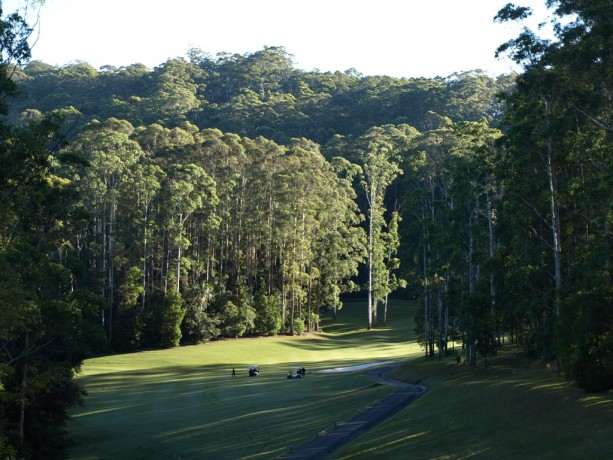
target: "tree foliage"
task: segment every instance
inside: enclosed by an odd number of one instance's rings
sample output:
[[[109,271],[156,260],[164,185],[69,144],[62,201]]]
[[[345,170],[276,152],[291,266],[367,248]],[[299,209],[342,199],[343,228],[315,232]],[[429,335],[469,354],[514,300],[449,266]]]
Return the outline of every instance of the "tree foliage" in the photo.
[[[611,308],[611,273],[609,260],[611,233],[611,125],[612,107],[610,99],[605,96],[611,87],[611,34],[613,6],[607,1],[584,2],[551,0],[547,2],[559,20],[555,22],[556,41],[547,43],[528,30],[521,42],[511,41],[504,48],[527,68],[518,80],[518,90],[509,99],[507,116],[509,131],[505,164],[509,173],[509,207],[524,223],[526,243],[516,240],[508,248],[508,260],[513,260],[508,273],[525,283],[538,298],[541,311],[526,312],[532,326],[530,342],[535,353],[555,353],[565,372],[587,390],[599,390],[613,387],[611,368],[613,326],[609,312]],[[516,301],[529,306],[527,293],[517,292]]]
[[[71,379],[86,355],[107,351],[176,346],[227,337],[317,332],[322,311],[342,308],[343,293],[369,292],[368,325],[375,328],[380,306],[387,320],[387,298],[394,290],[419,297],[418,333],[427,358],[443,358],[457,342],[470,365],[486,364],[504,340],[513,340],[534,358],[555,359],[568,376],[590,391],[612,388],[613,325],[610,259],[612,218],[611,6],[609,2],[550,1],[556,17],[556,40],[546,41],[528,29],[498,49],[525,67],[522,75],[493,78],[477,70],[433,79],[366,77],[356,72],[301,72],[283,47],[267,47],[254,53],[209,55],[196,48],[151,70],[139,64],[96,70],[84,61],[58,67],[29,61],[28,26],[18,15],[1,16],[0,112],[5,115],[0,122],[0,368],[2,433],[0,447],[6,456],[61,458],[66,442],[63,432],[67,408],[80,402],[84,392]],[[507,5],[495,20],[521,20],[530,13],[526,8]]]

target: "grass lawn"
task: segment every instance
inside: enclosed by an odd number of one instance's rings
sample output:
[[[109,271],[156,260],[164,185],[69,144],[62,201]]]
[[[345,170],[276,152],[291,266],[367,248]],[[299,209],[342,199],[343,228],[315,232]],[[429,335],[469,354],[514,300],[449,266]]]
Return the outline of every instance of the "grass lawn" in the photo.
[[[334,324],[329,318],[323,322],[324,332],[300,337],[277,337],[220,341],[202,345],[103,357],[87,360],[77,381],[84,384],[89,394],[83,407],[75,409],[69,431],[75,443],[69,457],[76,459],[153,459],[170,457],[220,459],[247,458],[274,458],[355,415],[390,393],[393,389],[375,384],[359,372],[336,374],[317,374],[317,370],[388,360],[403,360],[420,352],[414,341],[414,304],[399,301],[391,306],[387,328],[366,331],[366,303],[347,303]],[[287,371],[292,364],[307,368],[306,379],[287,380]],[[258,364],[262,373],[259,377],[247,377],[248,364]],[[232,367],[236,368],[238,378],[231,379]]]
[[[390,375],[397,379],[412,382],[419,380],[430,389],[425,395],[395,416],[357,440],[334,453],[330,459],[467,459],[604,459],[613,459],[613,392],[589,394],[561,379],[556,371],[542,362],[528,360],[511,347],[505,347],[499,356],[495,357],[488,368],[456,367],[454,358],[441,363],[414,358]]]
[[[291,338],[281,337],[221,341],[203,345],[88,359],[79,378],[89,392],[85,406],[73,411],[74,422],[68,428],[76,443],[69,456],[73,459],[147,459],[170,458],[195,459],[272,459],[349,419],[392,392],[390,388],[375,384],[357,372],[338,374],[318,374],[316,370],[396,359],[404,363],[391,377],[412,383],[419,381],[429,389],[426,395],[365,435],[330,456],[335,459],[462,459],[466,458],[527,459],[613,459],[613,392],[589,395],[563,380],[543,363],[524,360],[518,352],[507,346],[486,368],[456,367],[454,358],[443,362],[425,361],[414,339],[414,304],[399,302],[393,303],[387,328],[365,330],[365,303],[348,303],[335,324],[326,318],[323,333]],[[306,379],[286,380],[287,369],[296,364],[307,368]],[[247,376],[247,365],[259,364],[263,375],[253,378]],[[239,378],[231,380],[231,367],[235,367]]]

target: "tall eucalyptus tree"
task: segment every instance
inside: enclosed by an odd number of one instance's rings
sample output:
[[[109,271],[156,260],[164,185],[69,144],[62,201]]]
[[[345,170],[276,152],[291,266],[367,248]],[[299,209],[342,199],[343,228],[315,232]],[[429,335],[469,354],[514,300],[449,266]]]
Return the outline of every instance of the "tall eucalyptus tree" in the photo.
[[[68,151],[83,159],[89,165],[84,170],[76,172],[75,179],[92,214],[92,220],[82,245],[83,257],[88,258],[88,264],[96,269],[100,277],[99,292],[107,298],[107,311],[103,321],[108,321],[107,326],[109,341],[112,344],[115,303],[116,269],[116,232],[126,230],[128,222],[119,221],[119,228],[116,221],[118,216],[123,217],[122,211],[128,204],[122,200],[123,188],[129,186],[131,173],[142,158],[143,152],[138,143],[130,139],[133,129],[130,123],[113,119],[102,122],[92,122],[69,147]]]
[[[181,293],[182,265],[182,251],[189,247],[190,242],[186,237],[186,223],[195,212],[204,209],[212,213],[218,201],[214,180],[199,166],[194,164],[174,164],[170,170],[162,192],[164,195],[167,206],[166,211],[169,233],[169,249],[166,261],[168,265],[171,259],[170,250],[173,246],[176,250],[174,285],[175,293]],[[165,294],[168,288],[168,280],[170,276],[170,270],[167,270],[164,285]]]
[[[530,223],[545,255],[538,261],[517,259],[519,271],[531,267],[534,272],[529,284],[540,297],[531,322],[537,326],[528,349],[538,355],[555,356],[566,372],[587,389],[612,388],[613,375],[610,371],[613,352],[611,345],[613,319],[604,305],[609,304],[611,280],[608,246],[611,238],[610,187],[610,170],[611,134],[613,130],[611,100],[607,95],[611,86],[611,34],[613,6],[607,1],[582,2],[571,0],[550,0],[546,3],[553,11],[555,40],[544,41],[527,28],[519,37],[499,46],[499,53],[507,53],[526,69],[518,80],[517,91],[508,98],[507,164],[513,167],[509,183],[517,200],[525,209],[516,208],[524,222]],[[531,13],[530,9],[509,5],[496,15],[499,21],[523,19]],[[517,182],[511,179],[522,175],[524,180]],[[543,314],[545,321],[539,321],[539,308]],[[553,340],[555,327],[558,340]]]
[[[356,140],[354,148],[361,167],[360,182],[365,193],[368,228],[368,294],[367,309],[369,330],[376,322],[377,308],[381,292],[375,288],[381,285],[381,279],[388,277],[383,263],[385,252],[382,230],[386,222],[385,211],[385,198],[387,189],[402,171],[399,166],[400,153],[407,148],[410,140],[417,135],[417,130],[407,125],[388,125],[370,129]]]
[[[331,176],[329,171],[328,187],[323,190],[324,195],[322,199],[323,208],[319,210],[318,218],[320,225],[321,237],[314,242],[315,257],[314,262],[318,275],[315,287],[315,297],[316,319],[319,320],[319,310],[324,305],[332,308],[335,320],[338,310],[343,307],[339,296],[345,292],[351,292],[359,289],[353,279],[358,275],[359,267],[365,260],[366,254],[366,235],[361,225],[364,219],[357,204],[357,195],[352,185],[361,168],[340,156],[332,159],[331,165],[335,176]],[[317,323],[314,328],[319,328]]]
[[[490,128],[484,123],[471,122],[454,124],[449,121],[437,129],[426,132],[416,138],[403,165],[406,175],[403,185],[405,192],[403,211],[411,222],[405,226],[403,232],[411,243],[405,245],[404,258],[415,261],[414,270],[419,276],[422,289],[423,312],[420,316],[420,334],[428,357],[433,357],[435,345],[440,359],[447,353],[447,343],[454,327],[461,327],[468,363],[475,364],[477,344],[485,351],[494,352],[483,344],[494,345],[487,339],[495,328],[493,319],[488,316],[486,321],[483,304],[489,305],[488,314],[493,315],[495,289],[492,269],[496,238],[495,231],[497,208],[500,199],[494,178],[495,141],[500,135],[499,131]],[[479,294],[486,279],[489,286],[489,299]]]
[[[74,372],[80,365],[96,334],[86,335],[85,302],[78,302],[75,290],[76,267],[69,264],[75,261],[69,235],[78,224],[76,214],[78,194],[74,183],[66,172],[66,162],[72,159],[60,155],[58,134],[61,120],[54,116],[44,117],[20,128],[10,127],[6,122],[9,98],[16,94],[17,86],[11,79],[15,66],[25,63],[30,57],[28,39],[31,29],[18,14],[5,15],[0,11],[0,269],[0,386],[0,456],[7,458],[64,458],[68,444],[64,425],[69,421],[68,408],[81,402],[85,391],[73,381]]]

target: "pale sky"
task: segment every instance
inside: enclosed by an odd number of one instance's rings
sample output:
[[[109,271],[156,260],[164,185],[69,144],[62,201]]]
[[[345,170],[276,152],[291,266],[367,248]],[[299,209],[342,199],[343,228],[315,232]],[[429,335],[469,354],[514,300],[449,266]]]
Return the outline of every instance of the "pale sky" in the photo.
[[[509,0],[47,0],[40,11],[37,40],[32,49],[32,58],[53,65],[62,65],[82,60],[97,68],[106,65],[118,67],[141,63],[152,69],[170,58],[185,56],[188,48],[198,48],[214,56],[220,52],[245,54],[260,50],[265,46],[282,46],[294,57],[296,67],[304,70],[341,71],[353,68],[365,75],[386,75],[396,77],[423,77],[446,76],[458,71],[482,69],[494,76],[516,70],[509,61],[495,59],[494,54],[498,46],[519,33],[520,25],[493,23],[493,17]],[[543,0],[516,0],[518,4],[534,7],[542,19],[546,13]],[[3,0],[5,14],[14,11],[25,0]],[[36,20],[36,16],[30,13],[30,21]]]

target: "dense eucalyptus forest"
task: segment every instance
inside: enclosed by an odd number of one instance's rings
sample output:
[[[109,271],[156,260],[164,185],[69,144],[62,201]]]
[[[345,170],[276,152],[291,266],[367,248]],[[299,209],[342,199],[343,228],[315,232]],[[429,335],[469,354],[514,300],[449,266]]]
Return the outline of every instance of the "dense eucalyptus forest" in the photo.
[[[523,74],[492,77],[479,70],[430,79],[365,76],[353,69],[337,73],[298,70],[284,47],[268,47],[252,53],[210,55],[196,48],[151,70],[140,64],[95,69],[83,61],[56,67],[29,59],[28,26],[18,15],[2,15],[0,25],[2,60],[0,67],[0,367],[0,452],[30,458],[62,458],[67,441],[64,432],[67,408],[80,402],[85,391],[71,380],[83,359],[94,354],[190,344],[223,338],[318,331],[321,312],[340,310],[344,293],[364,296],[364,325],[371,329],[386,324],[388,296],[393,293],[418,298],[422,309],[416,324],[426,359],[443,359],[450,341],[460,342],[468,365],[484,365],[504,342],[515,342],[529,356],[552,360],[583,389],[595,391],[613,388],[613,283],[611,278],[613,213],[613,67],[613,5],[610,0],[549,0],[558,22],[555,41],[544,41],[529,29],[497,50],[523,66]],[[498,13],[497,21],[522,20],[530,10],[510,5]]]

